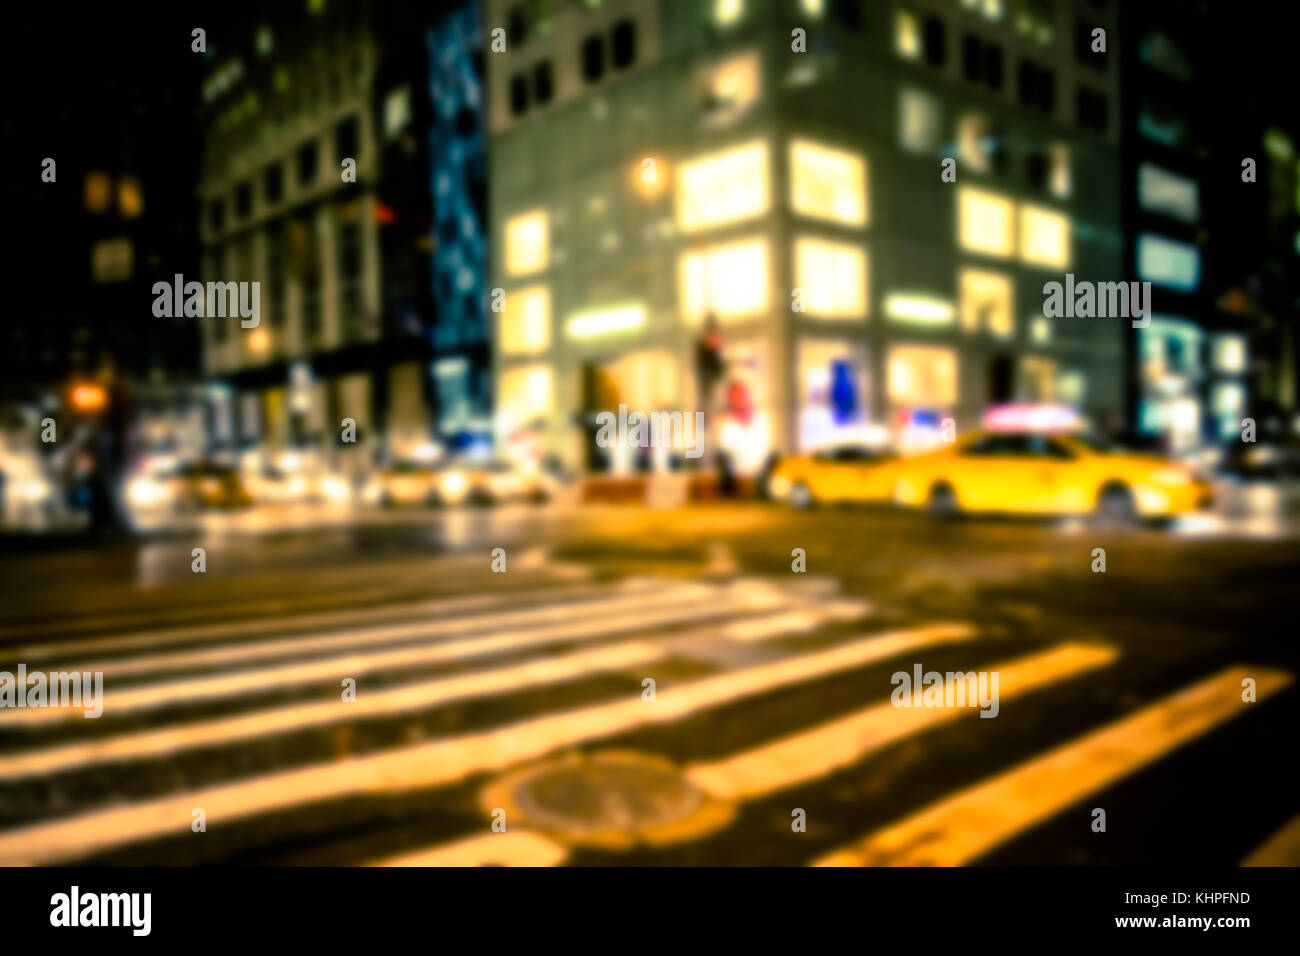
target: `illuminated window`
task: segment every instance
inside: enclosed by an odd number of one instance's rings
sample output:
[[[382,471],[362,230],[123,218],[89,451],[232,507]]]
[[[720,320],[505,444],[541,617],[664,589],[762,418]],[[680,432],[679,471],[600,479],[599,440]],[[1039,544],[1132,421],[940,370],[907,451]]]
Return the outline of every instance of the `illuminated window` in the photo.
[[[505,309],[500,315],[499,347],[504,354],[513,355],[537,354],[549,348],[551,336],[550,325],[550,295],[547,286],[532,286],[507,293],[505,300]]]
[[[864,159],[856,153],[826,147],[804,140],[793,140],[790,144],[790,200],[792,209],[799,214],[849,225],[860,226],[867,222],[866,172]]]
[[[766,309],[768,298],[768,248],[764,239],[750,239],[704,251],[683,254],[679,260],[679,307],[685,320],[693,324],[697,323],[711,311],[721,320],[732,320],[750,317]]]
[[[949,407],[957,402],[957,357],[953,350],[944,347],[915,345],[894,345],[889,348],[887,381],[889,399],[896,405],[926,408]]]
[[[1142,163],[1139,168],[1139,199],[1143,208],[1167,215],[1188,222],[1195,222],[1199,216],[1199,203],[1198,186],[1195,181],[1175,174],[1149,163]]]
[[[1068,268],[1071,260],[1070,235],[1070,222],[1067,216],[1049,209],[1025,204],[1020,209],[1020,256],[1026,263],[1053,268]]]
[[[123,218],[134,218],[140,216],[143,211],[143,200],[141,188],[139,181],[133,177],[128,176],[121,179],[118,185],[118,209]]]
[[[1012,279],[1005,275],[973,269],[963,269],[960,275],[961,323],[966,332],[987,331],[999,337],[1008,337],[1014,333],[1014,307]]]
[[[681,231],[688,233],[763,215],[769,209],[768,156],[767,144],[759,141],[705,156],[679,165],[677,173],[676,219]]]
[[[86,211],[98,213],[107,212],[110,204],[112,191],[111,180],[107,173],[99,172],[86,173],[84,184],[84,203]]]
[[[920,57],[921,50],[921,38],[919,22],[915,14],[907,10],[900,9],[895,12],[895,48],[897,53],[905,59],[914,60]]]
[[[867,265],[866,254],[856,246],[808,238],[798,238],[794,246],[796,286],[802,290],[802,301],[807,314],[830,318],[860,318],[867,314]]]
[[[498,405],[501,417],[509,424],[514,425],[531,422],[549,415],[553,408],[554,394],[554,381],[551,366],[544,364],[533,364],[510,369],[502,373],[499,382]]]
[[[1063,144],[1053,144],[1048,152],[1049,160],[1048,187],[1052,196],[1063,199],[1070,197],[1072,190],[1072,183],[1069,146]]]
[[[937,100],[931,95],[915,89],[901,89],[899,95],[899,144],[908,151],[927,153],[935,151],[939,145],[941,123],[940,112]]]
[[[988,172],[992,169],[995,147],[995,138],[988,121],[984,116],[977,114],[967,114],[959,121],[957,137],[958,154],[961,166],[982,173]]]
[[[1200,260],[1198,250],[1193,246],[1149,234],[1139,235],[1137,245],[1138,273],[1139,279],[1190,292],[1199,284]]]
[[[716,22],[721,25],[729,25],[737,21],[743,12],[743,0],[715,0],[714,6]]]
[[[1011,256],[1015,248],[1014,205],[1010,200],[993,193],[968,187],[961,187],[959,194],[959,240],[961,247],[968,250],[1001,257]]]
[[[525,275],[545,270],[549,263],[549,222],[546,210],[538,210],[519,215],[507,221],[505,231],[506,248],[505,253],[506,273],[511,276]]]

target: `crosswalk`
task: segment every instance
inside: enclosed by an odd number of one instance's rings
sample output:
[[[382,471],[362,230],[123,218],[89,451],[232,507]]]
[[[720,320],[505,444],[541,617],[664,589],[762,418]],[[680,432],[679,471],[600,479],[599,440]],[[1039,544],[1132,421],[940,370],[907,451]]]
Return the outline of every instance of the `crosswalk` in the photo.
[[[569,580],[357,610],[188,624],[50,642],[18,639],[0,650],[0,670],[103,672],[103,716],[89,721],[77,707],[0,708],[0,865],[57,865],[89,860],[221,860],[227,854],[273,851],[275,820],[321,848],[315,858],[334,863],[400,866],[561,865],[586,851],[581,833],[526,816],[502,832],[464,820],[464,794],[563,754],[638,747],[675,768],[680,785],[698,801],[726,808],[715,831],[691,838],[717,841],[716,863],[728,864],[744,808],[788,797],[791,807],[838,776],[889,762],[903,748],[928,748],[956,738],[996,755],[1001,723],[954,706],[895,707],[891,675],[932,660],[950,662],[938,701],[974,670],[998,674],[1001,712],[1042,708],[1051,696],[1092,681],[1124,681],[1120,650],[1104,643],[991,636],[969,621],[906,622],[877,617],[871,603],[840,596],[833,581],[744,577],[729,568],[702,579]],[[1071,740],[1045,739],[1041,752],[986,779],[964,780],[936,802],[895,793],[888,822],[864,833],[842,823],[790,848],[786,862],[825,865],[966,865],[1046,819],[1189,746],[1290,688],[1290,674],[1246,663],[1220,670]],[[392,825],[417,800],[437,809],[445,794],[445,824]],[[342,814],[379,835],[363,847],[339,838],[328,822]],[[1254,682],[1258,702],[1242,701],[1242,681]],[[853,819],[851,796],[837,815]],[[191,827],[200,809],[206,827]]]

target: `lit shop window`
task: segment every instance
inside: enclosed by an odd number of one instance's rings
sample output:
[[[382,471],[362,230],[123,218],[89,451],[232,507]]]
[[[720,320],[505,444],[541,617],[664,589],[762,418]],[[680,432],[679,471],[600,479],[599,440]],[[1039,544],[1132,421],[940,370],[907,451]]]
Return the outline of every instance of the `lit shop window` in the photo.
[[[1149,163],[1143,163],[1139,168],[1139,201],[1143,208],[1187,222],[1195,222],[1199,216],[1199,204],[1198,187],[1195,181],[1178,175]]]
[[[1067,216],[1049,209],[1026,204],[1020,208],[1020,256],[1026,263],[1053,268],[1068,269],[1071,259],[1070,236],[1070,222]]]
[[[961,247],[967,250],[1002,257],[1012,256],[1015,248],[1014,205],[1009,199],[993,193],[968,187],[961,187],[959,194],[959,240]]]
[[[759,141],[705,156],[679,165],[677,173],[676,218],[680,231],[688,233],[760,216],[769,209],[768,148],[765,142]]]
[[[934,346],[908,345],[895,345],[890,347],[888,354],[888,392],[891,402],[897,405],[926,408],[947,407],[957,403],[957,357],[952,349]]]
[[[810,238],[798,238],[794,246],[795,286],[802,290],[802,302],[807,313],[814,316],[830,318],[861,318],[867,314],[867,261],[865,252],[856,246]]]
[[[1137,253],[1137,264],[1139,279],[1157,284],[1185,291],[1191,291],[1199,284],[1200,262],[1198,249],[1190,245],[1148,234],[1138,236]]]
[[[505,245],[506,273],[511,276],[525,275],[545,270],[549,264],[549,220],[546,210],[535,210],[512,218],[507,221],[505,229]]]
[[[533,364],[510,369],[502,373],[499,384],[499,407],[501,416],[510,424],[515,425],[534,421],[549,415],[553,408],[554,390],[553,372],[549,365]]]
[[[921,35],[919,22],[915,14],[908,10],[900,9],[895,12],[895,50],[902,57],[909,60],[915,60],[919,58],[921,51]]]
[[[505,298],[505,308],[501,315],[499,343],[501,351],[508,355],[524,355],[542,353],[550,346],[550,295],[548,287],[538,285],[509,292]]]
[[[804,140],[793,140],[790,144],[790,203],[794,212],[807,216],[854,226],[866,225],[867,217],[866,169],[864,160],[859,154],[827,147]]]
[[[940,110],[937,100],[931,95],[916,89],[902,89],[899,94],[899,140],[902,147],[910,152],[927,153],[935,151],[939,144],[941,124]]]
[[[750,317],[766,309],[768,297],[768,249],[766,240],[755,238],[701,251],[683,254],[679,260],[679,306],[686,321],[693,324],[698,323],[706,313],[712,312],[722,321]]]
[[[996,273],[972,269],[963,269],[960,275],[961,321],[963,329],[968,332],[986,331],[1000,337],[1008,337],[1014,333],[1014,306],[1012,282],[1008,276]]]

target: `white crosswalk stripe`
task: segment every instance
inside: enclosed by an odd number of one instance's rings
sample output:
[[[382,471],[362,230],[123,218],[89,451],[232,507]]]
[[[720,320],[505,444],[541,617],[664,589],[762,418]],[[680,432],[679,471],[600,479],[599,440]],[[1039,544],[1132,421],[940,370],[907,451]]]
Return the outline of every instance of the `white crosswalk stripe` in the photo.
[[[64,815],[8,816],[0,833],[0,864],[59,864],[188,834],[192,809],[202,806],[212,829],[358,796],[390,797],[446,787],[647,728],[696,721],[705,727],[714,711],[738,703],[780,709],[783,694],[817,695],[816,682],[874,673],[861,707],[782,734],[764,730],[732,753],[681,760],[681,779],[714,800],[734,805],[808,787],[912,737],[949,734],[970,709],[896,708],[876,666],[910,667],[919,655],[945,649],[963,659],[995,660],[1005,706],[1032,706],[1046,688],[1115,671],[1116,649],[1102,644],[1058,643],[1007,656],[960,620],[890,628],[865,626],[871,603],[841,598],[826,582],[806,588],[752,578],[721,582],[641,578],[413,602],[371,615],[318,613],[80,639],[74,644],[27,646],[33,660],[86,660],[59,669],[102,667],[105,673],[104,717],[88,722],[73,708],[0,709],[0,809],[7,790],[44,781],[94,781],[94,797],[80,797]],[[817,860],[822,864],[968,862],[1087,794],[1153,762],[1237,714],[1222,698],[1245,671],[1229,670],[1130,718],[921,810],[903,805],[899,823]],[[343,759],[266,763],[273,771],[242,769],[247,748],[274,745],[292,753],[296,734],[410,720],[479,700],[509,716],[426,740],[388,736]],[[518,827],[500,835],[485,829],[368,854],[366,862],[390,866],[562,865],[573,853],[562,837]],[[156,773],[126,802],[103,782],[202,756],[223,769],[213,782],[188,790]],[[627,681],[628,691],[611,699],[601,683],[576,706],[529,694],[602,676]],[[638,684],[673,660],[704,668],[662,683],[653,703],[642,699]],[[1289,684],[1289,674],[1256,670],[1261,700]],[[345,676],[359,679],[356,701],[342,701],[336,682]],[[435,671],[393,678],[424,666]]]

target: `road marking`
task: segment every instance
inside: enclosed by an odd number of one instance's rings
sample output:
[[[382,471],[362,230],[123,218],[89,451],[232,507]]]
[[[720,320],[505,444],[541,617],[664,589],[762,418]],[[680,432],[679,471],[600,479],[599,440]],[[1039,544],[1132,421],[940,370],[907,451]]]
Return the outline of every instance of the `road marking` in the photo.
[[[516,595],[524,600],[543,598],[547,604],[560,600],[619,596],[666,586],[668,581],[638,578],[625,580],[612,589],[609,585],[584,585],[555,588],[536,587],[500,593],[467,595],[361,609],[348,608],[282,617],[264,616],[251,620],[242,620],[121,634],[110,634],[0,649],[13,660],[66,660],[69,655],[87,651],[98,653],[204,641],[250,634],[272,635],[320,629],[330,631],[349,626],[346,622],[353,619],[367,624],[384,619],[417,619],[484,608],[498,609]]]
[[[715,762],[696,764],[687,769],[686,777],[701,788],[723,799],[752,799],[813,780],[856,763],[889,744],[958,718],[978,719],[972,708],[901,708],[887,701],[855,712],[847,716]],[[1112,663],[1119,655],[1113,647],[1067,644],[1062,647],[988,668],[999,672],[999,700],[1004,699]]]
[[[1291,684],[1291,675],[1270,669],[1235,666],[1049,753],[937,803],[846,848],[834,851],[814,862],[821,866],[955,866],[967,864],[1018,834],[1223,723],[1243,714],[1251,705],[1241,701],[1242,679],[1255,678],[1260,700]]]
[[[379,645],[404,640],[442,637],[566,622],[580,616],[596,617],[615,612],[635,613],[645,608],[661,607],[665,600],[703,600],[712,594],[705,589],[674,589],[669,587],[664,592],[549,605],[502,613],[462,617],[336,632],[316,637],[289,637],[173,652],[119,660],[107,660],[79,665],[76,669],[83,671],[104,671],[107,677],[118,678],[130,675],[160,673],[194,667],[208,667],[343,648],[354,650],[366,645]]]
[[[226,823],[319,801],[364,794],[389,795],[450,784],[476,773],[501,770],[568,746],[607,737],[649,724],[668,723],[720,705],[840,673],[919,648],[971,638],[974,628],[955,624],[944,631],[924,629],[908,639],[900,632],[887,641],[872,637],[663,689],[653,703],[643,702],[639,694],[627,699],[537,718],[479,732],[325,764],[318,764],[131,804],[89,811],[72,817],[30,825],[0,833],[0,864],[41,864],[83,857],[132,843],[187,832],[193,807],[204,807],[209,821]]]
[[[422,645],[333,656],[301,662],[293,661],[246,670],[172,680],[114,691],[106,688],[101,699],[104,712],[111,717],[143,709],[154,709],[169,704],[241,696],[258,691],[317,681],[355,677],[378,671],[474,658],[555,643],[595,639],[671,625],[701,621],[755,608],[752,602],[740,606],[724,597],[683,603],[680,595],[666,606],[661,598],[616,616],[606,611],[594,620],[568,621],[531,630],[476,636],[430,646]],[[0,711],[0,726],[82,718],[80,707],[8,709]],[[110,669],[105,678],[115,676]]]
[[[714,634],[708,627],[692,633],[651,635],[644,639],[469,674],[440,678],[374,691],[362,691],[354,702],[346,703],[336,698],[206,720],[0,756],[0,781],[79,769],[95,765],[155,757],[199,747],[223,744],[341,722],[427,710],[453,702],[553,684],[599,672],[605,672],[661,659],[678,649],[687,648]],[[756,626],[768,622],[768,636],[778,636],[790,622],[788,614],[781,613],[753,620]]]
[[[743,642],[757,642],[782,633],[804,633],[816,630],[828,621],[843,621],[863,618],[870,610],[870,605],[862,601],[842,600],[829,602],[807,609],[792,611],[779,618],[736,621],[726,626],[724,633],[728,639]]]
[[[503,866],[552,867],[560,864],[569,856],[567,848],[539,834],[523,831],[508,831],[481,835],[450,843],[436,845],[374,862],[368,865],[383,867],[470,867],[499,865]]]
[[[1251,867],[1300,867],[1300,816],[1296,816],[1289,821],[1263,844],[1251,853],[1240,865]]]

